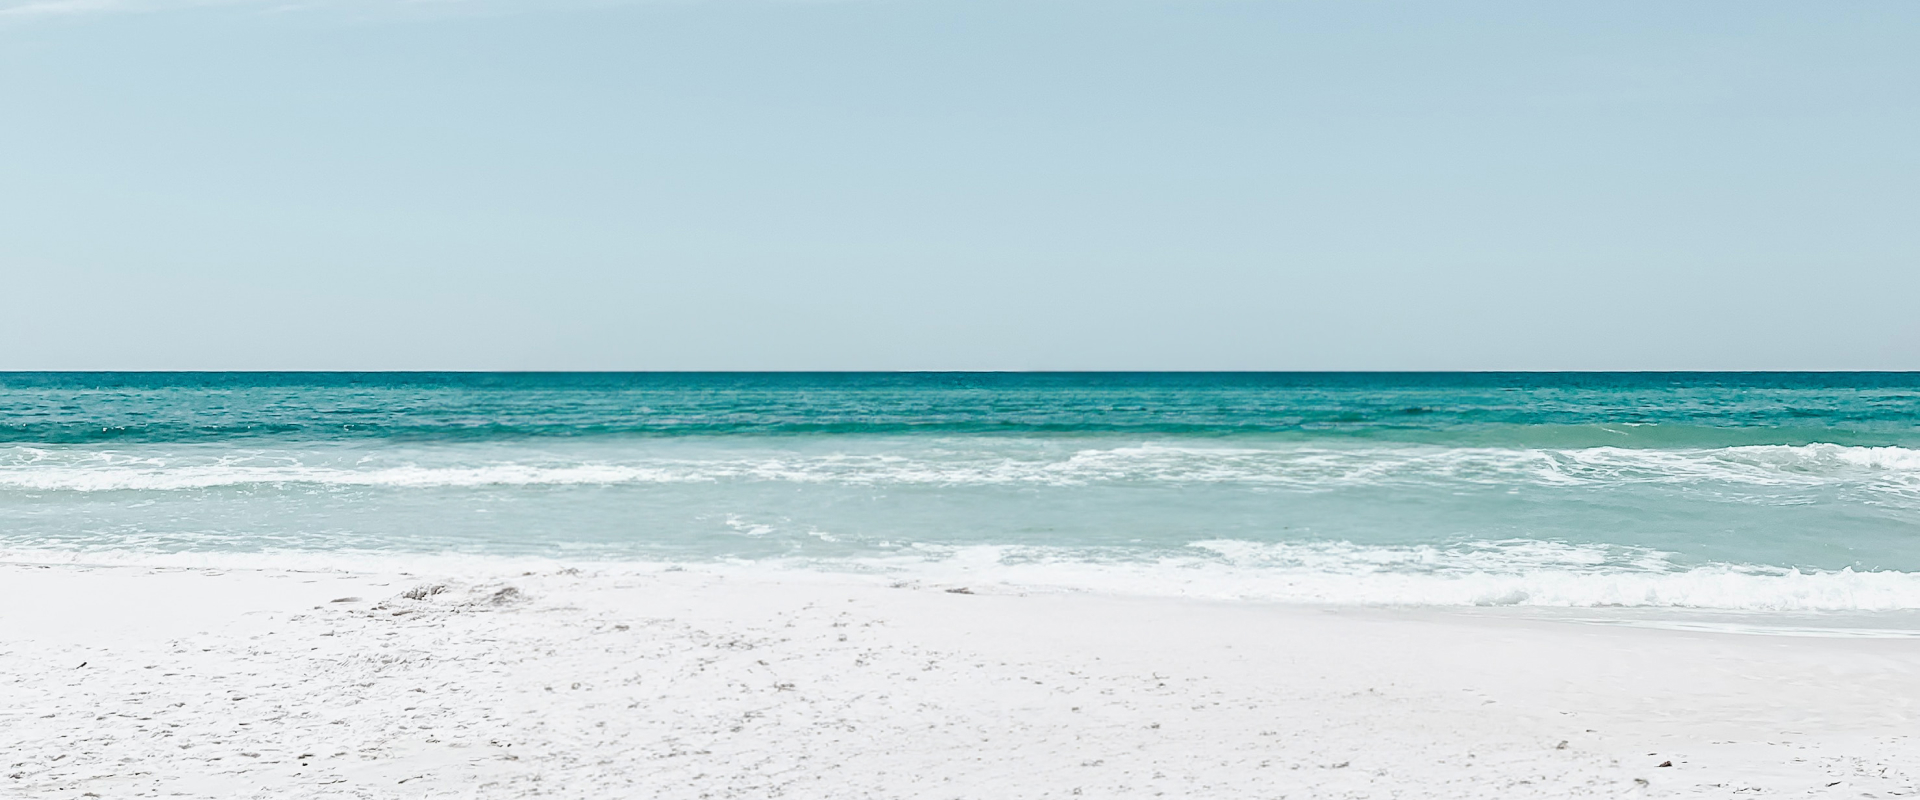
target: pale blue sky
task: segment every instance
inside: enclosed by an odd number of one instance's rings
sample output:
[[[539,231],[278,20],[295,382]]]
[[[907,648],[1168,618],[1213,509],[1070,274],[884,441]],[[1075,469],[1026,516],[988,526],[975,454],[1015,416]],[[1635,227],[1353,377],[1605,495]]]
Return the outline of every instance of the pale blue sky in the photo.
[[[1357,2],[974,0],[575,2],[0,2],[0,368],[895,369],[1920,369],[1920,2]]]

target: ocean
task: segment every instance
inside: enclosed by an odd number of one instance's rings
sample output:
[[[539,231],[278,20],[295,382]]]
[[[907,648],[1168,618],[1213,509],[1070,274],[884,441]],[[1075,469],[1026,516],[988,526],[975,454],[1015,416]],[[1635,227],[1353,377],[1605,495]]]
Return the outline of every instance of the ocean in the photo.
[[[1647,607],[1769,612],[1920,610],[1920,373],[1410,373],[845,373],[797,374],[0,373],[0,561],[235,568],[261,564],[326,570],[370,562],[591,565],[867,573],[943,584],[1293,602],[1433,606]]]

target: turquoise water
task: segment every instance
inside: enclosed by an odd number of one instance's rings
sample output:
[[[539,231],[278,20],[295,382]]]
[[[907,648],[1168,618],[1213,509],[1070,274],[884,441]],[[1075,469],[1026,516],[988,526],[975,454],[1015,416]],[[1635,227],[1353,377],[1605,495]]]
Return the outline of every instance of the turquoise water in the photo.
[[[0,374],[0,553],[10,559],[332,563],[349,557],[519,559],[744,565],[772,569],[849,570],[1055,588],[1342,602],[1826,610],[1920,608],[1920,374],[14,374]]]

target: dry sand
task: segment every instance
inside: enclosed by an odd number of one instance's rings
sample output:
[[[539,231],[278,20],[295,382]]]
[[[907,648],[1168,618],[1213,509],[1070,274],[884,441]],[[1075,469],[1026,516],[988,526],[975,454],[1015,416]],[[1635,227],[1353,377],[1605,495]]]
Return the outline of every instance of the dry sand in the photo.
[[[479,577],[249,570],[219,571],[2,564],[0,581],[0,796],[759,798],[1295,797],[1892,796],[1920,794],[1920,640],[1767,636],[1607,625],[1476,610],[1336,608],[1018,592],[791,573],[549,571]]]

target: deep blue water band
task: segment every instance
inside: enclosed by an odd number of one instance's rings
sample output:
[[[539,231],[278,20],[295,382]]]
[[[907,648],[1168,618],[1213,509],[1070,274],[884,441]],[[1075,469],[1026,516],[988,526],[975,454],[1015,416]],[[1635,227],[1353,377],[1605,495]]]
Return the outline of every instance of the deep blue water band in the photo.
[[[356,438],[463,441],[533,437],[889,434],[1270,436],[1291,439],[1341,438],[1521,446],[1723,446],[1758,444],[1920,445],[1920,373],[0,373],[0,443],[207,442],[238,438],[304,441]]]

